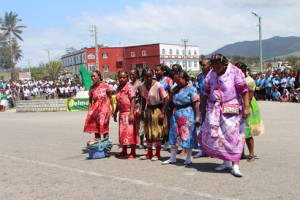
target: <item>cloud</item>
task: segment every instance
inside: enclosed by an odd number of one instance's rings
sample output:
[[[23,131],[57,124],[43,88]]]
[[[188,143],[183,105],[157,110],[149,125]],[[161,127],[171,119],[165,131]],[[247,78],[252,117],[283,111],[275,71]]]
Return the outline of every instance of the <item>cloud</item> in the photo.
[[[98,31],[98,43],[113,46],[135,45],[139,44],[160,43],[182,44],[181,39],[188,38],[191,45],[198,45],[200,49],[200,53],[207,54],[225,45],[246,40],[258,40],[258,18],[251,14],[251,10],[256,10],[258,14],[262,16],[262,22],[263,40],[275,36],[300,36],[300,30],[297,25],[300,18],[300,13],[298,10],[300,2],[295,0],[282,1],[278,0],[269,1],[265,0],[204,0],[202,1],[184,0],[170,1],[146,0],[136,4],[129,4],[116,10],[107,10],[104,8],[95,6],[95,10],[82,10],[78,13],[69,14],[66,18],[66,23],[63,28],[56,27],[52,27],[25,35],[22,47],[26,58],[47,62],[48,58],[46,49],[50,49],[51,57],[58,58],[65,53],[65,48],[72,47],[79,48],[92,46],[94,43],[94,38],[90,36],[90,25],[97,25]]]
[[[265,0],[232,0],[230,1],[226,1],[228,5],[231,5],[243,7],[274,7],[272,8],[276,7],[283,6],[283,7],[295,5],[299,5],[299,0],[271,0],[273,1]]]

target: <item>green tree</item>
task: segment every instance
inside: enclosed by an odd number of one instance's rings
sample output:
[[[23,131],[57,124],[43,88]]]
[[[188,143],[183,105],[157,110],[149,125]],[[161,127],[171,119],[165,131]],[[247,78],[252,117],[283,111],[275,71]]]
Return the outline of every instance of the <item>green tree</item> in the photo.
[[[33,67],[30,69],[32,78],[36,80],[42,80],[47,78],[47,76],[45,71],[45,67],[41,66],[37,67]]]
[[[57,80],[57,79],[62,68],[62,63],[59,61],[52,61],[48,62],[45,66],[45,69],[46,77],[49,79],[54,81]]]
[[[290,66],[293,68],[295,68],[299,62],[299,57],[294,56],[290,56],[286,58],[286,61],[288,61]]]
[[[11,54],[10,56],[11,60],[12,78],[14,81],[15,79],[14,73],[15,71],[15,63],[14,58],[19,57],[13,54],[14,53],[13,49],[14,44],[13,40],[15,38],[16,43],[18,39],[22,41],[23,41],[21,35],[23,31],[21,30],[24,28],[28,28],[25,26],[18,26],[17,24],[22,20],[18,18],[18,14],[17,14],[13,12],[5,12],[5,14],[4,18],[0,18],[0,30],[3,31],[2,34],[7,40],[8,38],[10,49]]]

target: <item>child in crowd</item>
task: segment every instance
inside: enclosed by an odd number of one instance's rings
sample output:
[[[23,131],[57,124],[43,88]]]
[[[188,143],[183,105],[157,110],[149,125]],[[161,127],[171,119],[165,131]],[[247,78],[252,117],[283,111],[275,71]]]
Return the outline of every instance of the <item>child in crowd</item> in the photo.
[[[279,98],[279,101],[282,102],[289,102],[290,99],[290,95],[288,89],[284,89],[283,92],[282,96]]]
[[[280,92],[278,91],[278,87],[275,87],[274,90],[273,94],[272,92],[273,101],[279,101],[279,100],[281,96]]]

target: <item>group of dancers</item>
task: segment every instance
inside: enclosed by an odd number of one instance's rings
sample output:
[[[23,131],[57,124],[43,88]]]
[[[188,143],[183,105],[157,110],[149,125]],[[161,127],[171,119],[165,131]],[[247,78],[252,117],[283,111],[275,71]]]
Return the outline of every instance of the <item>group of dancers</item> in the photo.
[[[109,129],[109,121],[111,116],[119,125],[119,142],[122,147],[122,151],[114,155],[118,158],[131,159],[136,158],[136,145],[143,145],[145,137],[147,146],[147,154],[138,157],[142,160],[148,160],[155,161],[160,160],[162,141],[170,147],[170,158],[162,162],[163,166],[177,163],[176,155],[179,147],[185,150],[186,157],[183,165],[191,165],[192,149],[198,148],[199,144],[202,149],[196,157],[206,154],[207,156],[222,159],[223,163],[215,169],[219,171],[230,168],[233,175],[237,177],[242,177],[239,164],[243,151],[246,138],[252,138],[251,142],[247,142],[251,159],[254,158],[254,152],[250,150],[254,141],[251,135],[246,133],[249,128],[247,124],[247,119],[250,115],[250,105],[253,95],[250,91],[242,68],[231,64],[223,54],[215,54],[210,57],[200,61],[202,71],[197,78],[196,85],[192,83],[186,71],[178,64],[171,65],[171,69],[164,64],[158,64],[153,70],[149,67],[144,68],[140,77],[138,69],[132,69],[128,72],[124,70],[118,72],[118,80],[119,84],[116,93],[116,107],[114,108],[110,86],[102,81],[101,73],[97,70],[92,72],[91,77],[93,84],[89,90],[89,108],[83,132],[95,134],[95,138],[108,137]],[[130,146],[130,152],[126,149]]]

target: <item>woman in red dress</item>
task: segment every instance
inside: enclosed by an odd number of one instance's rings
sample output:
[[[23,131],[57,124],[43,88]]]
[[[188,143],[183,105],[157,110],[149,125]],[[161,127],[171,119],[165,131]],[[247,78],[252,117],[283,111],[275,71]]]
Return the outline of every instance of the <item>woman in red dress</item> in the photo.
[[[117,101],[117,105],[114,114],[114,121],[117,122],[117,114],[119,111],[119,142],[122,146],[122,151],[114,156],[117,157],[123,157],[123,156],[127,159],[136,158],[136,146],[139,142],[139,137],[137,133],[138,131],[136,122],[138,119],[134,116],[136,112],[135,105],[135,101],[136,91],[133,85],[128,82],[128,73],[125,71],[118,72],[119,85],[117,89],[116,99]],[[129,155],[127,153],[127,145],[130,145],[131,151]]]
[[[89,107],[87,116],[84,128],[84,132],[89,133],[95,133],[95,139],[101,139],[101,135],[103,135],[103,138],[107,138],[109,131],[109,123],[111,112],[111,110],[113,114],[114,110],[113,102],[111,94],[111,90],[108,84],[101,82],[102,79],[101,74],[98,70],[94,70],[91,75],[91,77],[93,84],[89,90]]]

